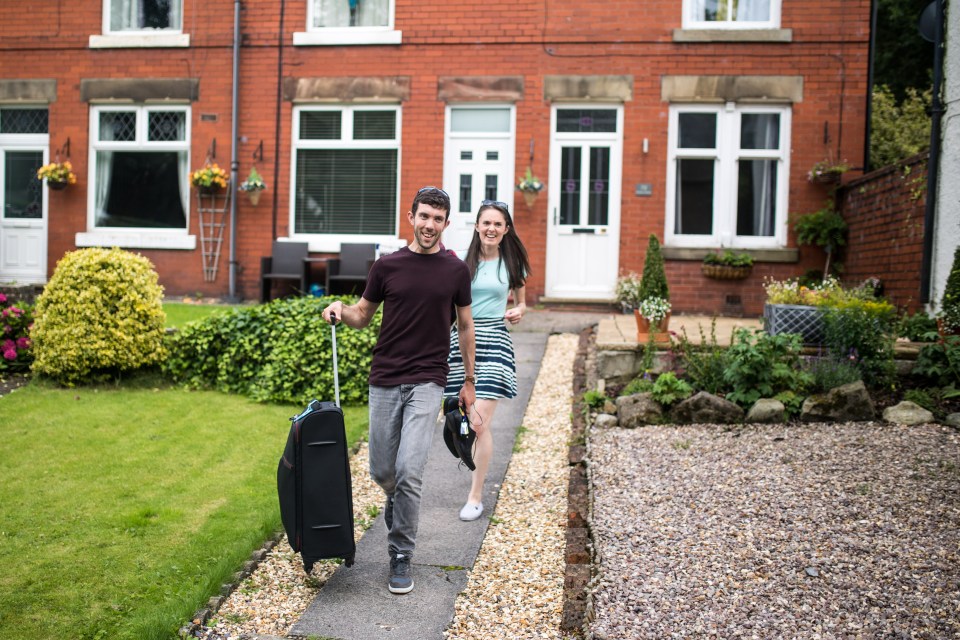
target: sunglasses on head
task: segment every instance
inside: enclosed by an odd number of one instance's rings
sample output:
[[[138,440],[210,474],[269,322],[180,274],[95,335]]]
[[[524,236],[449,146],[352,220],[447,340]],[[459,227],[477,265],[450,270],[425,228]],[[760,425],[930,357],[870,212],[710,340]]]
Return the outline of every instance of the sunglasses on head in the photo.
[[[419,195],[425,192],[435,191],[438,192],[444,196],[449,199],[449,194],[445,191],[435,186],[425,186],[418,190],[417,194]]]
[[[502,201],[488,200],[483,200],[481,203],[481,207],[493,206],[494,207],[500,208],[505,211],[508,211],[508,205]]]

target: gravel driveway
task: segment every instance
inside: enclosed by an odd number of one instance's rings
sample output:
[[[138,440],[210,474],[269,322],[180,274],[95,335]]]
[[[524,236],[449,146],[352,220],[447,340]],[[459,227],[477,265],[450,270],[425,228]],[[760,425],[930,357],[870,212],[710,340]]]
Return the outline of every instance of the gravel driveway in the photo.
[[[700,637],[737,638],[960,638],[960,452],[956,430],[935,425],[903,427],[871,423],[726,428],[708,425],[651,427],[635,430],[593,429],[589,449],[593,504],[592,523],[598,560],[589,630],[595,639]]]

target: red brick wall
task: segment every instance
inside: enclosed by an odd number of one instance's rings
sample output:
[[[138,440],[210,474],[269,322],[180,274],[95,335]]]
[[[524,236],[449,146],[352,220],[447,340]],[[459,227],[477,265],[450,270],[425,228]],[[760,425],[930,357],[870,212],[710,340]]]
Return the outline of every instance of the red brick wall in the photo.
[[[288,233],[292,103],[280,101],[277,129],[277,78],[324,76],[410,76],[411,98],[402,104],[401,195],[397,217],[401,237],[411,237],[404,213],[415,189],[425,184],[440,184],[443,170],[444,103],[437,99],[438,77],[452,75],[523,75],[524,96],[516,105],[516,166],[519,175],[527,164],[531,140],[535,145],[534,173],[548,175],[551,104],[542,97],[545,74],[628,75],[633,77],[633,98],[624,104],[620,268],[641,271],[648,234],[664,232],[668,105],[660,99],[661,76],[710,74],[803,75],[803,100],[793,106],[789,211],[814,210],[824,198],[823,188],[806,182],[806,170],[823,157],[861,158],[864,129],[869,0],[832,0],[815,3],[783,2],[782,26],[793,31],[792,43],[674,43],[672,31],[682,25],[679,0],[587,5],[573,0],[459,2],[397,0],[395,27],[403,32],[402,46],[293,47],[291,34],[306,30],[306,0],[285,0],[283,66],[278,75],[279,2],[244,2],[238,133],[243,140],[238,151],[240,179],[249,171],[254,150],[263,142],[263,158],[255,163],[269,186],[257,208],[238,200],[237,231],[238,293],[247,299],[258,296],[259,257],[269,253],[272,238]],[[78,99],[81,78],[171,77],[200,79],[199,99],[192,105],[192,167],[200,166],[214,137],[217,141],[217,161],[227,167],[230,157],[232,0],[185,3],[184,31],[191,35],[190,49],[90,50],[88,36],[101,33],[102,0],[80,0],[65,6],[43,0],[23,0],[9,20],[0,21],[0,78],[57,78],[59,99],[50,105],[51,150],[69,137],[79,185],[50,197],[49,271],[64,252],[74,248],[75,233],[87,230],[88,105]],[[746,282],[724,283],[699,276],[699,262],[667,261],[675,311],[723,312],[727,293],[741,296],[743,314],[756,315],[762,311],[762,277],[791,277],[823,262],[817,251],[803,247],[799,264],[760,263]],[[199,246],[196,251],[142,251],[153,260],[168,294],[226,295],[228,288],[227,249],[225,245],[216,282],[203,282]],[[529,209],[517,193],[515,217],[533,264],[527,299],[534,303],[544,292],[547,226],[546,196]],[[634,184],[652,183],[652,197],[635,197]],[[192,193],[191,233],[197,234],[196,200]],[[216,114],[217,122],[201,121],[201,114]],[[649,139],[649,154],[641,152],[642,139]]]
[[[874,276],[882,281],[884,296],[898,307],[914,313],[923,307],[920,301],[920,279],[926,198],[928,154],[924,153],[898,164],[875,171],[845,185],[839,194],[843,214],[849,226],[848,245],[842,256],[844,267],[844,282],[857,283]]]

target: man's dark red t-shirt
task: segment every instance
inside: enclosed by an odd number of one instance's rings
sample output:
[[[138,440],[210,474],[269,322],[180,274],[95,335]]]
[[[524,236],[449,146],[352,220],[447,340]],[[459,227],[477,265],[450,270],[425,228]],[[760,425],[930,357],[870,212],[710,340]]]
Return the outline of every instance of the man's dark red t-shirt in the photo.
[[[471,286],[469,268],[457,256],[445,251],[429,254],[416,253],[405,247],[377,260],[369,273],[363,297],[369,301],[383,305],[382,323],[378,340],[374,349],[369,381],[371,385],[382,386],[432,382],[444,387],[447,378],[450,335],[450,311],[452,306],[463,307],[471,304]]]

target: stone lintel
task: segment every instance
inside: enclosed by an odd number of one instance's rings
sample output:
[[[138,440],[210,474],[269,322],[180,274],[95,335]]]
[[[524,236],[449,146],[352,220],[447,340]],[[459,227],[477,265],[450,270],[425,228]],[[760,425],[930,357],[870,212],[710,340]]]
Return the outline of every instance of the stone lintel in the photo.
[[[438,100],[446,102],[518,102],[523,98],[524,90],[523,76],[468,76],[466,77],[440,77],[438,81]]]
[[[803,76],[740,76],[700,75],[678,76],[664,75],[661,79],[661,100],[668,102],[711,102],[715,103],[738,102],[798,103],[803,101]]]
[[[342,102],[375,102],[396,103],[408,100],[410,96],[410,76],[396,76],[394,77],[335,77],[285,78],[283,82],[283,96],[285,100],[297,103]]]
[[[193,102],[199,99],[199,79],[183,78],[139,78],[135,79],[82,79],[80,83],[81,100],[88,102],[124,102],[141,103],[161,101]]]
[[[609,76],[593,75],[588,76],[572,75],[549,75],[544,77],[544,99],[552,102],[571,101],[625,102],[632,100],[633,75],[613,75]]]
[[[57,80],[53,79],[23,79],[21,80],[0,80],[0,103],[51,103],[56,101]]]

